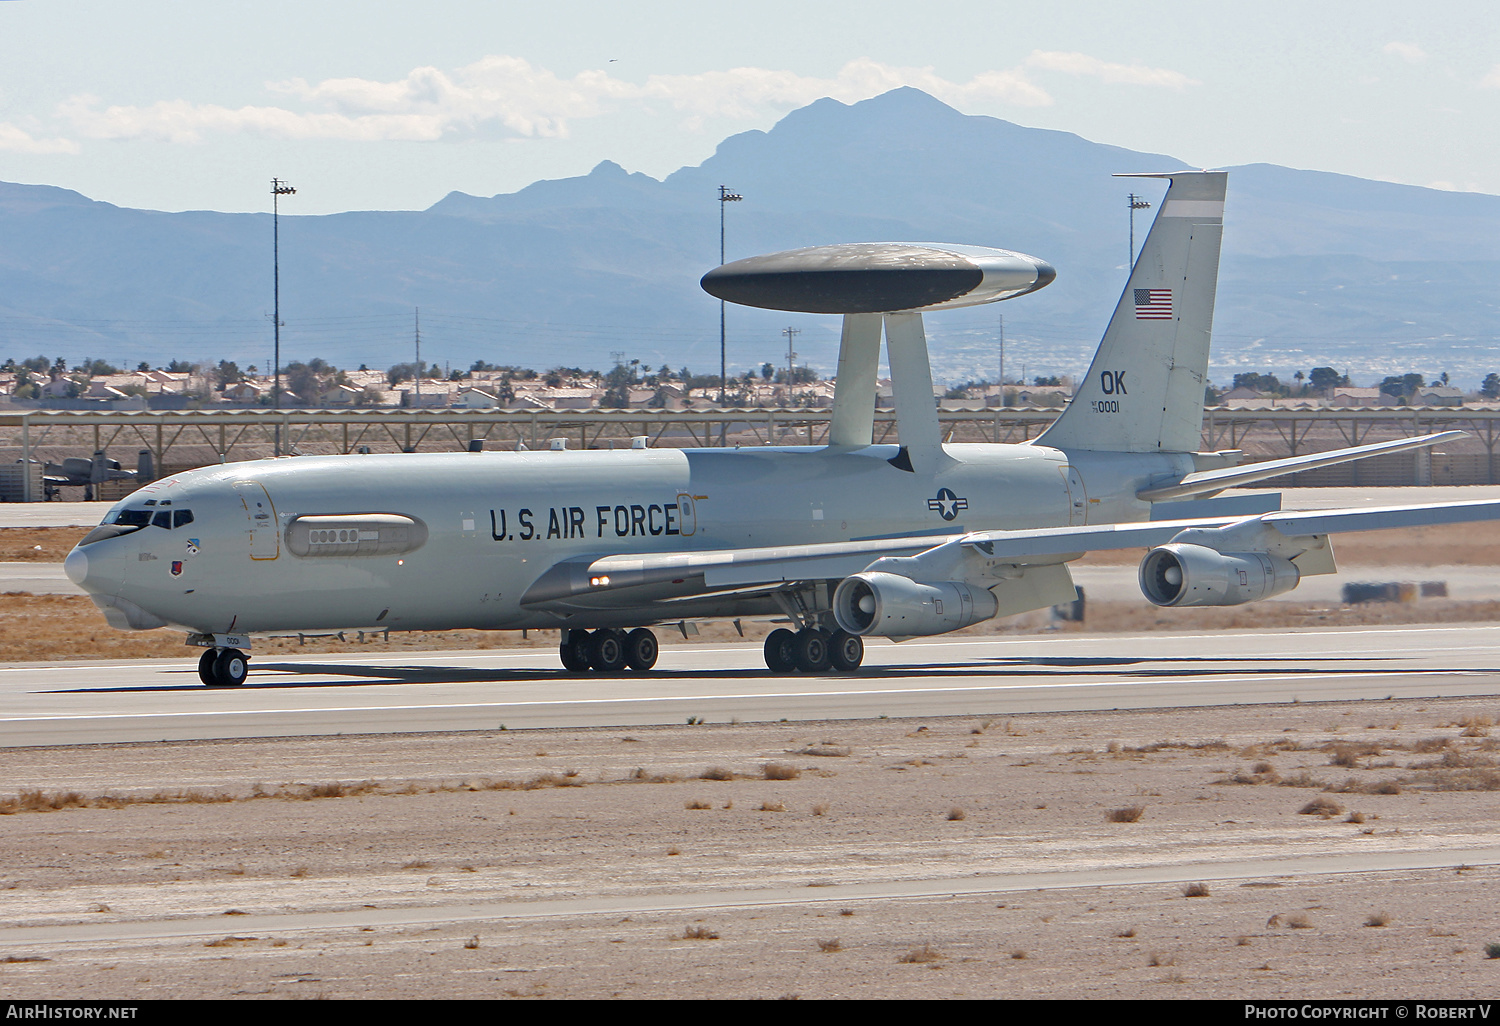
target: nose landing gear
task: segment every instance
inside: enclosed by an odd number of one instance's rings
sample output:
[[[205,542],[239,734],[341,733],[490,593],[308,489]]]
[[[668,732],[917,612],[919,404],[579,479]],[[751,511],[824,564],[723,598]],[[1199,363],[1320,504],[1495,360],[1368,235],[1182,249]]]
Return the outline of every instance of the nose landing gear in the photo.
[[[207,687],[233,687],[242,685],[246,679],[248,668],[248,657],[238,649],[219,649],[209,648],[204,651],[199,659],[198,672],[201,680]]]

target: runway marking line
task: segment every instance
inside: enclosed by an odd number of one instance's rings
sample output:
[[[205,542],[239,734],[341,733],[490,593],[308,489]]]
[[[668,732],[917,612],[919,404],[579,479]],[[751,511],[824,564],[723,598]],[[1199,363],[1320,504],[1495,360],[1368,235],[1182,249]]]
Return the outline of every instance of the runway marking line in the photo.
[[[378,706],[306,707],[282,709],[227,709],[97,714],[70,714],[16,718],[0,717],[0,726],[42,722],[219,716],[277,716],[356,712],[369,713],[417,711],[511,709],[534,707],[608,705],[783,699],[866,697],[872,699],[910,695],[931,695],[934,691],[965,692],[1031,690],[1071,688],[1139,686],[1142,680],[1104,682],[1096,681],[863,690],[689,695],[581,699],[529,700],[502,702]],[[1275,676],[1221,677],[1170,677],[1149,683],[1190,684],[1349,681],[1353,675],[1284,674]],[[1485,671],[1434,670],[1430,671],[1369,671],[1399,673],[1402,677],[1479,675]]]

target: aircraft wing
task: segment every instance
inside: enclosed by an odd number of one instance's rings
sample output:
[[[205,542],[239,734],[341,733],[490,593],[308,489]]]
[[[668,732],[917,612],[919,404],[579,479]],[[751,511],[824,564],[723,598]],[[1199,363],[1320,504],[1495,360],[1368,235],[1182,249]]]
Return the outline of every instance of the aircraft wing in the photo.
[[[684,583],[690,595],[753,588],[767,588],[793,582],[837,580],[871,569],[901,573],[922,580],[956,579],[965,576],[960,564],[976,558],[993,567],[1063,564],[1089,551],[1149,548],[1182,539],[1238,552],[1286,547],[1288,554],[1308,549],[1326,552],[1320,538],[1333,533],[1500,520],[1500,500],[1479,501],[1354,509],[1274,512],[1255,516],[1230,516],[1011,531],[994,531],[802,545],[586,557],[557,563],[529,587],[520,604],[532,608],[569,604],[589,596],[591,606],[610,605],[611,594],[658,586],[680,586],[659,599],[644,597],[644,603],[681,598]],[[1334,572],[1331,560],[1306,563],[1304,574]],[[621,604],[640,604],[642,593],[617,595]]]
[[[1466,502],[1329,510],[1272,512],[1256,516],[1204,518],[1021,531],[974,532],[959,539],[960,545],[978,548],[987,558],[1020,564],[1050,562],[1090,551],[1148,547],[1165,544],[1185,530],[1216,529],[1263,524],[1287,539],[1338,533],[1495,520],[1500,520],[1500,500],[1479,500]]]
[[[521,605],[530,607],[581,596],[653,585],[665,585],[702,576],[705,590],[717,590],[749,585],[841,578],[861,571],[873,561],[886,556],[913,555],[943,543],[960,539],[959,534],[937,534],[909,537],[801,545],[587,557],[558,563],[536,580],[521,599]]]

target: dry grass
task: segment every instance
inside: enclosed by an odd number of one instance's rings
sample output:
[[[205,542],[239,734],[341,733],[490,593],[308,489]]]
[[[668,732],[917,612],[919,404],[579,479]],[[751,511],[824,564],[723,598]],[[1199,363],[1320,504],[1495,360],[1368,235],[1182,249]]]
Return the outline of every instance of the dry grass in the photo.
[[[814,757],[849,757],[852,753],[852,748],[840,746],[833,742],[826,741],[816,745],[804,747],[793,754]]]
[[[948,811],[946,818],[949,821],[963,821],[966,817],[965,809],[955,806]]]
[[[29,562],[60,563],[91,528],[87,527],[40,527],[36,528],[0,528],[0,562]],[[99,504],[101,518],[108,506],[105,502]]]
[[[1364,922],[1364,926],[1374,928],[1387,926],[1392,921],[1390,916],[1386,911],[1381,911],[1373,914],[1367,917]]]
[[[1494,725],[1493,719],[1488,716],[1471,716],[1459,721],[1463,729],[1460,736],[1470,738],[1487,737]]]
[[[685,810],[708,810],[712,808],[710,803],[698,800],[690,800],[684,803]]]
[[[758,811],[781,813],[786,811],[785,805],[777,801],[765,801],[758,807]]]
[[[717,940],[721,938],[718,933],[706,927],[700,926],[690,926],[684,929],[681,939],[688,940]]]
[[[835,953],[842,950],[842,946],[838,937],[816,941],[821,952],[826,953]]]
[[[1282,786],[1321,789],[1327,787],[1326,781],[1312,776],[1307,770],[1303,770],[1291,777],[1284,777],[1277,782]]]
[[[799,779],[802,770],[790,764],[777,762],[766,762],[762,768],[764,779],[781,781]]]
[[[1183,896],[1189,898],[1210,896],[1210,889],[1205,883],[1191,883],[1183,886],[1182,891]]]
[[[699,775],[699,779],[717,781],[728,781],[736,779],[736,774],[730,769],[720,766],[713,766],[707,768]]]
[[[1327,798],[1320,797],[1308,803],[1298,810],[1300,815],[1316,815],[1326,818],[1342,814],[1345,810],[1341,805]]]
[[[1108,822],[1117,823],[1135,823],[1141,819],[1145,810],[1144,806],[1137,805],[1107,810],[1104,817]]]
[[[924,964],[940,961],[946,957],[944,953],[927,942],[918,947],[912,948],[898,958],[898,962],[905,964]]]

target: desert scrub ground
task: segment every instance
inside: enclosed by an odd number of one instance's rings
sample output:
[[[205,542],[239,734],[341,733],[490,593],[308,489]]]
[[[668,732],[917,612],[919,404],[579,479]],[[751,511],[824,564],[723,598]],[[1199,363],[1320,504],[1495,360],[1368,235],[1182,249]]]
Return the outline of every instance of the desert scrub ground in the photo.
[[[784,997],[1484,997],[1494,993],[1494,867],[1462,865],[1461,853],[1496,845],[1496,698],[908,720],[487,732],[8,750],[0,797],[0,925],[111,924],[208,917],[212,932],[169,940],[0,945],[0,990],[8,997]],[[256,916],[602,898],[651,898],[656,911],[297,930]],[[1098,874],[1077,886],[922,899],[843,898],[839,887],[1042,872]],[[1352,870],[1365,858],[1398,852],[1453,853],[1447,869],[1219,877],[1217,864],[1303,856],[1338,857]],[[1181,866],[1180,882],[1110,887],[1111,872],[1134,867]],[[785,887],[790,904],[727,907],[738,890]]]

